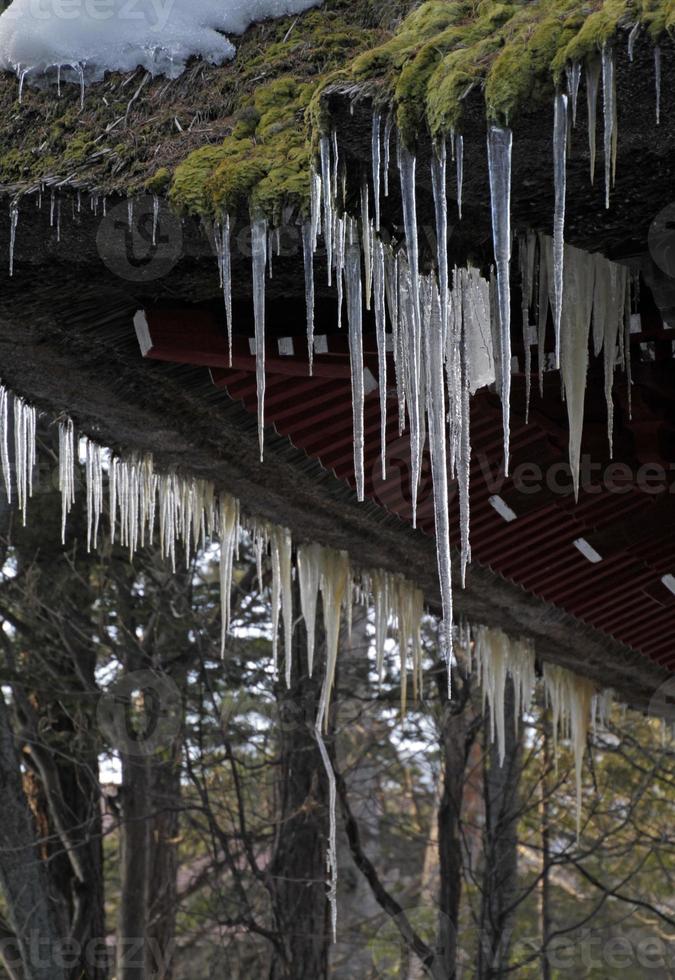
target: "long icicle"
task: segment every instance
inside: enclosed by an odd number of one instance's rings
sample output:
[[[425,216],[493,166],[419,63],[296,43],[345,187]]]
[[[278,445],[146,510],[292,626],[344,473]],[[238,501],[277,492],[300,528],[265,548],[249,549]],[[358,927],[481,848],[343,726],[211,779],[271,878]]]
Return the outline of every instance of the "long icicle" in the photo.
[[[313,376],[314,340],[315,315],[314,255],[313,234],[311,223],[305,222],[302,227],[304,270],[306,305],[308,357],[309,367],[309,375]]]
[[[488,132],[488,152],[494,251],[497,273],[497,287],[500,343],[500,382],[504,430],[504,458],[505,476],[509,473],[510,440],[511,343],[510,326],[510,284],[511,228],[510,214],[511,186],[512,136],[511,129],[491,125]]]
[[[374,200],[375,230],[379,233],[381,229],[381,203],[382,165],[381,142],[381,116],[378,112],[373,115],[372,128],[372,176],[374,192]]]
[[[231,619],[231,601],[233,574],[235,552],[239,535],[239,503],[231,497],[222,495],[219,501],[220,570],[221,614],[221,656],[225,657],[226,641]]]
[[[321,166],[324,214],[324,234],[327,257],[327,264],[328,286],[332,286],[333,252],[333,183],[331,177],[331,137],[322,135],[320,143]]]
[[[441,308],[441,323],[443,339],[447,338],[448,324],[449,282],[448,259],[448,220],[447,197],[447,145],[444,139],[432,155],[432,184],[435,206],[438,272]]]
[[[11,477],[11,466],[9,454],[9,393],[3,385],[0,385],[0,455],[2,466],[4,485],[8,503],[11,503],[12,498]]]
[[[594,184],[596,160],[597,128],[597,109],[601,64],[596,58],[587,63],[586,71],[587,108],[590,169],[590,180],[592,185]]]
[[[456,164],[457,186],[457,195],[458,215],[460,222],[462,219],[463,197],[464,167],[464,144],[463,135],[458,133],[455,137],[455,152]]]
[[[232,289],[231,244],[231,219],[229,213],[224,214],[222,228],[221,259],[221,273],[228,335],[229,365],[232,366],[233,343],[233,322]]]
[[[75,470],[74,428],[71,418],[59,424],[59,483],[62,500],[62,543],[65,544],[67,518],[75,501]]]
[[[446,441],[446,412],[444,366],[444,344],[440,298],[435,281],[432,276],[425,284],[425,301],[423,305],[425,314],[424,337],[426,372],[427,407],[429,421],[430,449],[433,484],[437,556],[443,615],[443,653],[447,662],[448,682],[448,697],[451,693],[451,664],[453,609],[447,452]]]
[[[347,293],[352,392],[354,447],[354,464],[358,499],[363,502],[365,481],[364,468],[364,399],[365,399],[362,320],[363,316],[363,296],[361,266],[361,254],[358,238],[358,225],[354,219],[349,218],[349,230],[345,261],[345,274]]]
[[[398,153],[409,273],[408,282],[410,305],[409,342],[409,371],[408,408],[411,421],[412,517],[416,528],[418,494],[421,471],[422,447],[421,429],[423,421],[424,405],[421,399],[421,380],[423,376],[423,354],[421,350],[421,325],[419,251],[416,192],[416,159],[403,142],[399,140]]]
[[[556,370],[560,368],[560,332],[563,296],[564,256],[564,236],[566,192],[567,139],[568,131],[568,96],[564,94],[557,94],[554,101],[554,132],[553,141],[554,163],[555,207],[553,227],[554,299],[555,359]]]
[[[258,402],[258,430],[261,462],[264,457],[265,392],[266,379],[265,372],[265,278],[267,263],[267,221],[259,218],[253,221],[251,231],[253,278],[253,293],[255,329],[257,396]]]
[[[378,356],[378,376],[380,403],[381,429],[381,463],[383,480],[387,479],[386,464],[387,405],[387,347],[386,324],[385,285],[385,251],[384,246],[380,238],[376,237],[374,243],[374,299]]]
[[[302,613],[305,623],[307,638],[308,677],[313,677],[314,658],[316,635],[316,620],[318,595],[320,583],[322,547],[316,543],[298,547],[297,558],[297,569]]]
[[[615,66],[613,49],[605,43],[602,50],[603,107],[604,119],[604,154],[605,176],[605,207],[609,209],[611,187],[614,180],[615,171],[617,136]]]

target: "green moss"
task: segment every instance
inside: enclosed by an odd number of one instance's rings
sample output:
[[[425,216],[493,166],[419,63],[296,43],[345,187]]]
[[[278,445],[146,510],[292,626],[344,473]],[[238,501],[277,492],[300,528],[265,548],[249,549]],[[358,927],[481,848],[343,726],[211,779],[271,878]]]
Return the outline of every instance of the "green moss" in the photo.
[[[171,183],[171,174],[167,167],[160,167],[151,178],[147,179],[145,186],[147,191],[152,194],[161,195],[168,190]]]
[[[655,40],[667,30],[675,30],[675,0],[532,0],[453,2],[426,0],[403,23],[394,36],[378,47],[354,59],[349,72],[354,80],[380,83],[380,97],[395,104],[399,129],[409,146],[423,129],[440,138],[461,125],[463,101],[469,88],[479,85],[484,91],[487,117],[504,124],[514,122],[522,110],[551,99],[556,88],[561,84],[567,64],[595,56],[605,43],[613,43],[619,32],[638,19]]]
[[[84,109],[80,107],[78,86],[64,86],[62,98],[27,86],[20,106],[16,78],[0,77],[0,182],[14,193],[45,180],[65,179],[103,193],[132,194],[146,190],[167,196],[184,212],[212,216],[242,207],[277,217],[287,204],[302,212],[307,210],[311,165],[319,135],[332,129],[330,92],[334,86],[360,87],[379,104],[394,106],[402,138],[412,146],[423,131],[439,139],[461,126],[468,90],[482,90],[487,118],[517,127],[519,114],[550,101],[570,62],[594,57],[604,44],[612,44],[637,19],[654,41],[675,27],[675,0],[384,0],[326,0],[322,7],[297,16],[254,26],[238,42],[238,58],[223,67],[196,65],[175,81],[152,80],[129,102],[137,82],[114,74],[87,93]]]
[[[181,210],[217,217],[225,210],[232,212],[245,207],[256,213],[264,213],[273,221],[280,220],[282,209],[289,207],[302,214],[308,211],[313,138],[311,106],[317,105],[316,96],[329,78],[333,78],[338,65],[350,60],[358,50],[375,39],[368,31],[350,32],[342,16],[323,10],[313,12],[295,22],[292,30],[266,48],[264,58],[247,62],[244,71],[258,75],[262,72],[272,78],[263,84],[258,83],[250,96],[239,103],[230,133],[213,154],[195,151],[177,168],[171,188],[170,199]],[[285,65],[294,65],[295,73],[282,73]]]

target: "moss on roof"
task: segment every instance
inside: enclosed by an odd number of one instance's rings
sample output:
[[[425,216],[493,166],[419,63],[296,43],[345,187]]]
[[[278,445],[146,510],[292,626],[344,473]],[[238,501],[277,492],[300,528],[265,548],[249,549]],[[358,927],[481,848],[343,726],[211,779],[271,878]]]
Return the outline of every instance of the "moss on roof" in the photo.
[[[318,131],[330,127],[326,95],[335,84],[366,85],[378,101],[394,105],[402,137],[411,145],[423,129],[438,138],[461,126],[464,96],[475,86],[483,88],[488,119],[515,125],[521,109],[550,99],[568,64],[592,58],[638,21],[654,40],[675,29],[675,0],[425,0],[327,0],[323,7],[299,17],[257,25],[240,38],[236,61],[218,68],[195,62],[179,80],[152,79],[140,70],[131,76],[112,75],[87,91],[83,109],[76,86],[65,86],[60,99],[52,90],[27,89],[20,105],[16,78],[0,79],[0,185],[14,194],[46,184],[79,186],[105,193],[165,192],[180,211],[211,216],[244,205],[277,218],[285,204],[301,210],[307,207],[310,165]]]

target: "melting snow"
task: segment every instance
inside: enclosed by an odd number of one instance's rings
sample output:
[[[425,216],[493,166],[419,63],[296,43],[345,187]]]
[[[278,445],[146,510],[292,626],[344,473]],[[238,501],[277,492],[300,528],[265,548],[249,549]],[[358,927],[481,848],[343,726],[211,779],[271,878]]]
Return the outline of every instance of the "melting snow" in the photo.
[[[131,71],[140,65],[152,73],[176,77],[182,73],[189,57],[200,56],[211,63],[220,64],[234,57],[235,49],[226,34],[241,34],[253,23],[270,18],[300,13],[318,4],[321,0],[193,0],[188,4],[171,0],[15,0],[0,17],[0,68],[15,70],[22,78],[29,74],[42,74],[51,69],[71,69],[77,78],[83,69],[87,80],[99,80],[109,70]]]

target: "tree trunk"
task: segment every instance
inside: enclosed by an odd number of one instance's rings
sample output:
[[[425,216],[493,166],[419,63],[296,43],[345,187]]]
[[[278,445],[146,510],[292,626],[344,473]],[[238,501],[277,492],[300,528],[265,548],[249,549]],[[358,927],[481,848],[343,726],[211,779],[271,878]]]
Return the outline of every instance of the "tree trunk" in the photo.
[[[121,794],[122,821],[120,826],[121,876],[121,893],[117,937],[117,980],[145,980],[145,953],[147,902],[147,873],[150,845],[149,761],[141,755],[124,755]]]
[[[515,695],[512,681],[508,679],[505,691],[506,742],[504,763],[500,764],[498,745],[496,741],[487,749],[484,782],[485,821],[483,855],[484,861],[477,973],[477,980],[486,980],[507,975],[511,943],[511,930],[518,892],[517,863],[520,765],[521,759],[521,726],[513,723]]]
[[[461,817],[467,766],[478,728],[471,713],[468,692],[468,681],[464,681],[464,698],[456,694],[455,701],[445,704],[441,737],[443,764],[443,788],[438,814],[438,840],[440,867],[438,957],[440,962],[440,975],[451,980],[456,976],[457,968],[459,919],[462,888],[462,862]]]
[[[543,769],[541,781],[541,831],[542,853],[541,904],[540,908],[542,948],[541,971],[542,980],[551,980],[551,972],[548,948],[551,934],[551,926],[550,839],[550,793],[548,776],[551,762],[547,709],[544,708],[542,716],[543,750],[542,763]]]
[[[328,973],[328,904],[326,898],[326,882],[327,798],[324,769],[313,731],[321,686],[319,666],[312,680],[308,677],[306,632],[303,621],[295,625],[293,645],[293,680],[290,690],[280,688],[279,695],[281,712],[280,807],[278,831],[270,870],[274,910],[284,955],[276,955],[270,971],[270,980],[326,980]]]
[[[151,765],[149,772],[151,804],[153,815],[150,827],[150,849],[147,867],[148,882],[147,891],[148,904],[147,911],[145,964],[147,977],[152,977],[156,980],[171,980],[176,927],[178,858],[176,842],[179,832],[179,815],[178,808],[181,792],[180,747],[177,742],[171,752],[171,758],[166,762]]]
[[[21,971],[15,971],[25,980],[66,980],[60,957],[62,937],[56,915],[49,898],[50,892],[47,871],[39,856],[32,819],[23,789],[19,758],[4,698],[0,695],[0,790],[2,797],[2,820],[0,824],[0,881],[17,943],[17,952],[21,962]]]

